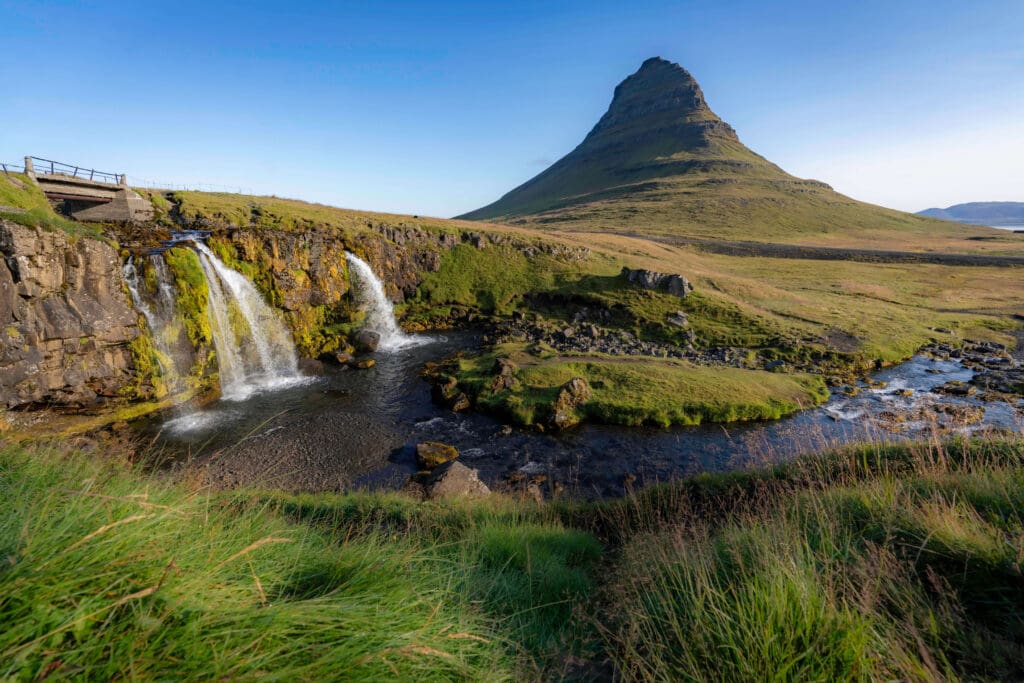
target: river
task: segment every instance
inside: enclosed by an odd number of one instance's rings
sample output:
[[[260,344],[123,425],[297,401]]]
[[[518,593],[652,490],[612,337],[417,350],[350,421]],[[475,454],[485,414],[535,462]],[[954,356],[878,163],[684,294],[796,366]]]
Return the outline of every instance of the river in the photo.
[[[241,400],[221,400],[182,416],[162,416],[139,424],[145,436],[153,440],[155,455],[178,466],[203,467],[215,484],[273,486],[295,491],[339,490],[352,487],[398,488],[414,470],[415,443],[430,440],[456,445],[464,463],[479,470],[482,479],[491,487],[506,487],[508,479],[543,480],[542,486],[586,499],[620,495],[630,486],[644,486],[706,471],[724,471],[776,462],[850,442],[929,437],[937,429],[935,405],[984,409],[984,420],[958,430],[965,432],[994,428],[1024,432],[1019,405],[938,394],[930,390],[951,380],[968,381],[974,373],[956,361],[919,357],[877,373],[872,380],[885,386],[862,386],[857,396],[835,395],[824,405],[777,421],[665,429],[587,425],[556,435],[509,428],[488,417],[470,413],[456,414],[432,403],[429,384],[419,376],[423,363],[478,344],[478,336],[468,333],[432,336],[430,343],[374,354],[377,365],[364,371],[327,366],[325,373],[306,383],[254,394]]]

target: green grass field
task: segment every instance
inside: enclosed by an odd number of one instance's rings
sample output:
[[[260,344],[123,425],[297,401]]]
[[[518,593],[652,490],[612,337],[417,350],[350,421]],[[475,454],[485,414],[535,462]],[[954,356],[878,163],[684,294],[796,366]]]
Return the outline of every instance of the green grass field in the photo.
[[[418,502],[393,494],[290,495],[254,492],[213,492],[188,481],[172,482],[96,455],[6,447],[0,454],[0,490],[10,505],[0,525],[0,673],[11,679],[344,680],[587,680],[616,673],[623,680],[857,680],[1016,679],[1024,672],[1024,613],[1021,545],[1024,526],[1024,445],[1019,441],[959,441],[897,446],[867,445],[753,472],[699,477],[646,490],[625,499],[589,504],[559,502],[543,507],[498,496],[481,502]]]

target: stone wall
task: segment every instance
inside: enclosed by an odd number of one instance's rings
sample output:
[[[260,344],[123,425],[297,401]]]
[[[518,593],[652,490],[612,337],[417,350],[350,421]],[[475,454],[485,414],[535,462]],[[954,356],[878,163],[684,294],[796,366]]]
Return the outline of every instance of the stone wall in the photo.
[[[118,395],[134,378],[133,357],[129,344],[139,335],[138,319],[126,296],[119,256],[114,248],[104,242],[88,238],[70,239],[65,233],[26,227],[0,220],[0,360],[0,399],[7,408],[35,405],[52,405],[60,407],[86,407]]]

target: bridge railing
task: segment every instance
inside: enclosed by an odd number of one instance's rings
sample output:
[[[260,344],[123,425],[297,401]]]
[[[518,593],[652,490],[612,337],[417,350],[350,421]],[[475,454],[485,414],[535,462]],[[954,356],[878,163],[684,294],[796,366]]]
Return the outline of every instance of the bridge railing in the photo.
[[[28,157],[31,161],[35,173],[47,175],[62,175],[94,181],[115,184],[120,184],[122,180],[122,174],[111,173],[85,168],[51,160],[34,157]]]
[[[12,173],[24,173],[25,169],[23,165],[19,164],[0,162],[0,169],[5,175],[9,175]]]

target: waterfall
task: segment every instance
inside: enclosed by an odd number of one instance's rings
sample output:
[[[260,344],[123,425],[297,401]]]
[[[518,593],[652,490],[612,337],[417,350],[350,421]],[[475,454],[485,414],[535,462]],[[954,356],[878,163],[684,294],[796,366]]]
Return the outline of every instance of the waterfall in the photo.
[[[242,400],[260,390],[281,387],[301,381],[293,338],[285,324],[263,300],[255,286],[240,273],[229,268],[204,244],[198,241],[192,241],[208,283],[208,300],[212,333],[218,361],[222,397],[231,400]]]
[[[359,301],[366,311],[365,326],[381,335],[378,349],[385,351],[393,351],[422,343],[425,340],[403,333],[395,318],[392,304],[386,295],[382,281],[375,274],[369,264],[350,252],[346,252],[346,258],[350,267],[357,275],[360,285],[358,292]]]
[[[157,285],[156,300],[150,303],[140,282],[139,272],[133,257],[129,257],[123,268],[123,274],[135,307],[143,316],[149,329],[151,338],[155,346],[161,374],[169,392],[173,393],[183,389],[182,379],[188,370],[182,373],[183,360],[171,337],[175,332],[173,325],[176,314],[175,292],[161,254],[153,254],[148,257],[150,265],[155,270]]]

